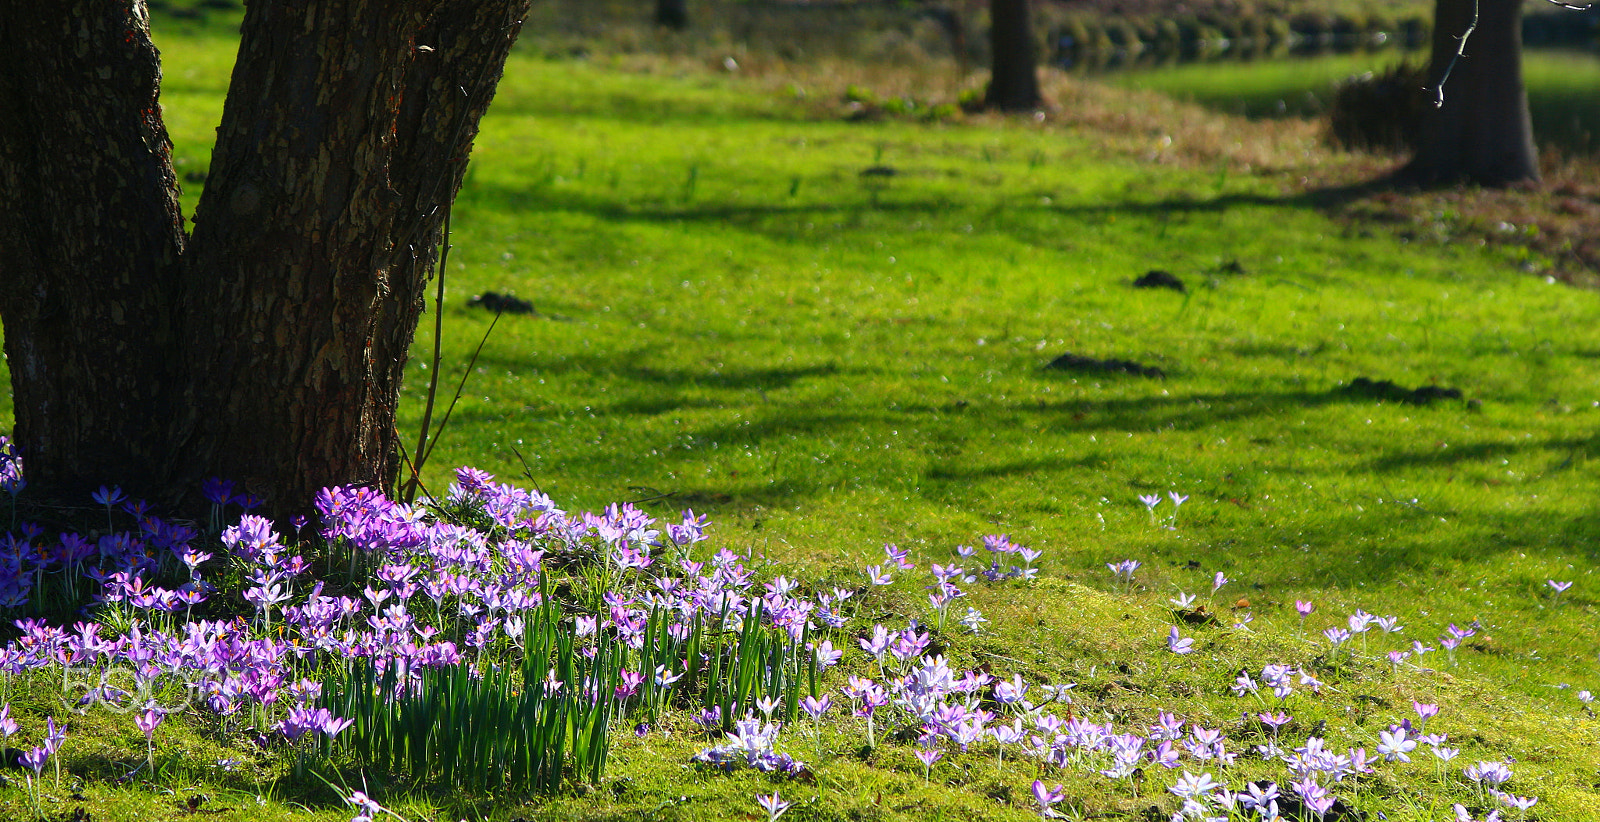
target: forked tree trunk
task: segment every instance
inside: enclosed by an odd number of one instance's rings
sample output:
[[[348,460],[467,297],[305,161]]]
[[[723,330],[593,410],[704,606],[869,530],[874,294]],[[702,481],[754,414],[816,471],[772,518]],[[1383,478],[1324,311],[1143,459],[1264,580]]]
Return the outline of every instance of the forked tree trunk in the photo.
[[[985,106],[1006,111],[1027,111],[1039,107],[1042,102],[1038,81],[1036,47],[1032,32],[1027,0],[990,0],[991,29],[991,79],[985,95]]]
[[[0,302],[25,468],[31,486],[66,495],[112,481],[151,497],[173,499],[208,475],[227,478],[274,502],[276,513],[303,508],[323,484],[382,484],[396,473],[395,410],[404,363],[435,258],[443,213],[456,194],[479,121],[493,93],[530,0],[307,0],[251,4],[192,237],[184,237],[168,141],[156,104],[160,70],[141,2],[0,0],[0,112]]]
[[[1477,0],[1479,21],[1443,87],[1443,106],[1426,110],[1418,152],[1401,174],[1402,179],[1422,185],[1448,184],[1461,180],[1495,186],[1538,180],[1539,172],[1521,66],[1521,0]],[[1431,77],[1436,86],[1460,45],[1460,38],[1471,24],[1475,0],[1436,0],[1430,69]]]

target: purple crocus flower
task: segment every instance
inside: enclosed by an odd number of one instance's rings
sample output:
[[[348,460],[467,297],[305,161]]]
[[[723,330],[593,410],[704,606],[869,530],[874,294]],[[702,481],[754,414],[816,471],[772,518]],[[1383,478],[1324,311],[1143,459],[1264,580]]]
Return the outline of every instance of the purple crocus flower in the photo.
[[[774,791],[771,795],[756,795],[756,801],[768,814],[769,822],[775,822],[790,806],[790,802],[782,800],[778,791]]]
[[[36,746],[19,756],[20,763],[33,771],[35,776],[39,776],[51,753],[46,747]]]
[[[135,716],[135,725],[142,731],[149,741],[153,739],[153,735],[156,729],[164,721],[165,711],[153,706]]]
[[[820,700],[812,696],[805,697],[799,704],[803,711],[815,721],[819,721],[828,711],[832,705],[831,695],[824,695]]]
[[[1049,818],[1057,815],[1053,808],[1057,804],[1061,802],[1065,797],[1063,786],[1059,783],[1052,788],[1047,788],[1041,780],[1036,780],[1032,783],[1031,790],[1040,814],[1041,818]]]

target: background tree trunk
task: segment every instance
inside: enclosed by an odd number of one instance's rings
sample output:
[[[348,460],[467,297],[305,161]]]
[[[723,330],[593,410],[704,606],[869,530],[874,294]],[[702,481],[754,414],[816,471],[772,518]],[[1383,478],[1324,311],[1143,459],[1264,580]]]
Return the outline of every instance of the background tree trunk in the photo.
[[[15,62],[0,73],[0,104],[30,116],[0,133],[0,180],[5,186],[5,246],[31,250],[0,262],[7,351],[12,357],[19,440],[30,484],[72,494],[111,481],[171,500],[209,475],[232,479],[276,504],[275,513],[304,509],[317,489],[327,484],[383,484],[397,472],[395,410],[403,368],[437,250],[443,215],[460,185],[472,139],[499,79],[529,0],[408,0],[377,5],[355,0],[250,4],[207,182],[185,246],[167,142],[155,103],[159,75],[146,21],[88,0],[61,5],[5,0],[0,7]],[[38,137],[68,129],[73,152]],[[46,220],[31,216],[34,203],[56,198]]]
[[[1424,185],[1446,184],[1464,180],[1494,187],[1539,179],[1538,166],[1521,67],[1521,0],[1479,0],[1479,23],[1466,43],[1465,54],[1457,62],[1443,89],[1444,106],[1426,110],[1418,152],[1401,174],[1402,179]],[[1436,0],[1430,71],[1435,85],[1457,50],[1461,36],[1472,22],[1473,0]]]
[[[656,0],[655,22],[659,25],[681,30],[687,27],[689,23],[687,0]]]
[[[1027,0],[990,0],[991,29],[991,80],[986,92],[984,106],[1009,111],[1035,110],[1042,103],[1037,76],[1036,46],[1033,38]]]

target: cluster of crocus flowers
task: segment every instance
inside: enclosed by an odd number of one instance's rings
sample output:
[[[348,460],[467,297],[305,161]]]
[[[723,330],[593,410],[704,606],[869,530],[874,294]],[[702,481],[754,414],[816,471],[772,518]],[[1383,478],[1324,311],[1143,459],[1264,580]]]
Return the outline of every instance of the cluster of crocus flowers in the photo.
[[[113,636],[99,623],[84,621],[68,629],[27,621],[0,661],[9,673],[66,664],[95,670],[132,669],[140,694],[165,681],[179,682],[226,727],[243,715],[254,729],[291,741],[338,738],[354,720],[329,711],[313,671],[361,658],[404,684],[425,668],[492,665],[518,657],[532,610],[544,604],[540,579],[562,573],[577,592],[561,602],[561,623],[590,654],[601,636],[641,652],[665,636],[675,651],[620,670],[614,682],[562,681],[554,670],[534,688],[615,699],[624,713],[641,708],[653,688],[654,711],[696,662],[683,647],[698,625],[735,633],[751,623],[786,636],[823,670],[858,652],[854,676],[798,700],[822,760],[822,720],[864,724],[869,746],[883,739],[913,748],[926,780],[937,763],[969,757],[1031,758],[1051,781],[1074,773],[1139,790],[1144,772],[1164,773],[1183,820],[1225,816],[1239,809],[1271,821],[1288,797],[1315,814],[1327,813],[1343,785],[1380,767],[1401,767],[1431,748],[1441,766],[1459,753],[1442,734],[1424,733],[1438,706],[1416,703],[1418,728],[1408,719],[1376,733],[1374,757],[1360,746],[1335,750],[1324,737],[1297,732],[1290,699],[1319,693],[1323,684],[1307,671],[1276,663],[1237,672],[1232,691],[1261,701],[1251,732],[1271,729],[1266,742],[1252,747],[1166,711],[1150,726],[1095,720],[1054,710],[1072,685],[1031,681],[1021,673],[954,666],[937,641],[966,586],[979,581],[1028,583],[1042,554],[998,534],[984,538],[988,569],[968,573],[977,548],[957,548],[958,559],[931,565],[928,601],[934,623],[851,625],[859,589],[812,590],[785,575],[760,582],[746,557],[724,550],[697,562],[691,549],[705,541],[706,519],[691,512],[665,525],[629,505],[572,515],[541,494],[496,483],[483,472],[463,468],[442,505],[471,515],[452,521],[360,488],[328,488],[317,497],[321,536],[363,570],[340,589],[332,577],[313,582],[298,544],[265,519],[246,514],[202,551],[195,531],[142,515],[136,531],[97,540],[65,535],[55,544],[28,530],[7,538],[30,575],[78,568],[101,588],[100,608],[115,609],[128,630]],[[703,722],[713,740],[694,760],[713,769],[796,773],[805,767],[781,749],[785,720],[772,718],[778,700],[764,694],[743,704],[705,709]],[[133,708],[153,765],[156,735],[169,709],[136,703],[102,676],[86,690],[81,708],[101,701]],[[241,595],[254,612],[226,622],[175,618],[215,592],[210,580],[243,579]],[[1534,801],[1503,790],[1510,773],[1503,763],[1479,762],[1462,772],[1489,796],[1524,811]],[[871,585],[890,585],[917,569],[908,551],[890,545],[865,574]],[[1340,645],[1356,634],[1399,632],[1398,619],[1357,612],[1333,629]],[[1258,757],[1284,769],[1280,779],[1239,783],[1232,770],[1241,754]],[[53,722],[46,743],[23,755],[36,777],[61,743]],[[1056,814],[1065,792],[1036,780],[1034,800],[1042,817]],[[1171,626],[1162,660],[1194,654],[1198,641]],[[1116,581],[1131,591],[1138,560],[1107,563]],[[96,495],[110,517],[131,505],[109,487]],[[219,484],[211,489],[219,506],[249,507]],[[774,793],[761,804],[774,819],[789,806]],[[1474,630],[1452,626],[1442,644],[1451,649]],[[987,620],[970,607],[959,623],[972,630]],[[1219,572],[1212,580],[1212,595],[1232,581]],[[352,801],[358,812],[376,816],[380,807]],[[1302,622],[1315,609],[1299,601]]]
[[[747,768],[763,772],[789,775],[797,774],[805,770],[805,765],[775,747],[782,725],[750,716],[736,722],[733,731],[724,735],[720,743],[700,751],[692,759],[695,764],[723,771],[730,771]]]

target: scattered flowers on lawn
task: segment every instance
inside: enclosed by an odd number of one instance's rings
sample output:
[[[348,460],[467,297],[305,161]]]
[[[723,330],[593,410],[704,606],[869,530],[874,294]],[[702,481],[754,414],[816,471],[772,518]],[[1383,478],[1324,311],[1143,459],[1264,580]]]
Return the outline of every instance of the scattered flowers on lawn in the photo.
[[[920,575],[909,551],[890,545],[850,588],[815,589],[782,575],[763,580],[758,559],[724,550],[696,561],[708,522],[691,511],[665,524],[626,504],[595,513],[568,513],[543,494],[496,483],[485,473],[462,468],[446,497],[431,507],[402,505],[364,488],[327,488],[316,499],[326,558],[247,511],[208,541],[196,527],[160,521],[111,485],[93,494],[113,527],[120,516],[135,526],[103,536],[11,534],[0,580],[0,607],[17,609],[35,597],[66,597],[65,579],[82,579],[96,591],[89,618],[68,628],[25,619],[3,657],[8,674],[71,667],[78,711],[102,707],[133,713],[153,771],[157,731],[185,698],[223,732],[244,732],[309,754],[343,743],[362,716],[336,711],[341,680],[317,674],[361,663],[399,699],[436,671],[484,672],[536,657],[539,631],[550,628],[573,650],[566,668],[546,661],[512,684],[531,695],[604,708],[601,732],[611,723],[649,736],[666,710],[697,717],[707,741],[691,761],[710,771],[752,770],[783,778],[808,770],[785,750],[784,734],[797,720],[813,739],[816,765],[827,762],[822,723],[851,723],[865,731],[869,753],[879,745],[910,747],[926,781],[945,757],[962,768],[991,753],[997,770],[1028,757],[1043,775],[1076,773],[1135,793],[1158,773],[1177,820],[1227,818],[1241,810],[1270,821],[1291,803],[1321,818],[1377,768],[1401,766],[1429,750],[1441,770],[1460,753],[1426,728],[1442,713],[1438,704],[1414,701],[1417,726],[1403,718],[1355,746],[1331,747],[1320,723],[1298,724],[1289,712],[1323,696],[1323,673],[1276,662],[1221,675],[1214,687],[1251,705],[1235,723],[1188,721],[1165,709],[1135,725],[1070,707],[1073,684],[1032,681],[1025,671],[956,664],[949,644],[956,625],[972,634],[989,621],[962,601],[973,582],[1030,584],[1043,553],[994,534],[981,541],[991,560],[985,570],[968,572],[977,550],[964,546]],[[1329,660],[1353,659],[1353,636],[1380,640],[1403,631],[1398,619],[1357,610],[1323,632]],[[866,591],[894,585],[925,589],[927,603],[900,625],[865,621],[858,606]],[[1484,796],[1524,814],[1539,800],[1504,790],[1512,771],[1503,761],[1479,761],[1460,772]],[[32,789],[65,737],[52,718],[44,742],[19,756]],[[228,621],[187,618],[225,589],[249,605],[246,614]],[[205,489],[219,515],[260,504],[215,481]],[[1039,778],[1030,789],[1040,817],[1055,817],[1066,790]],[[1277,781],[1241,780],[1234,771],[1241,756],[1281,769]],[[1394,671],[1432,649],[1417,642],[1383,652]],[[1106,563],[1124,594],[1132,594],[1139,560]],[[1171,624],[1165,642],[1170,655],[1191,655],[1198,641]],[[345,797],[360,821],[386,812],[376,801],[358,791]],[[791,806],[775,792],[755,797],[773,822]],[[1438,644],[1451,653],[1478,628],[1450,626]],[[20,733],[8,706],[0,706],[0,742]],[[134,671],[132,692],[113,687],[112,670]],[[1294,603],[1301,628],[1316,609],[1303,599]],[[1196,597],[1180,592],[1170,604],[1188,612]],[[22,479],[0,458],[0,483]],[[1234,580],[1217,571],[1212,595]],[[1160,496],[1140,497],[1153,516]],[[563,579],[559,601],[547,581]],[[1174,512],[1189,498],[1171,493]]]

